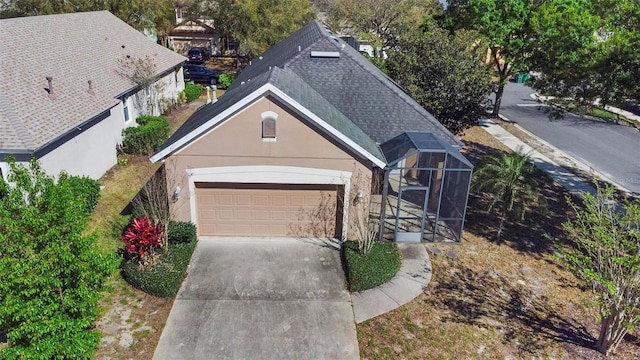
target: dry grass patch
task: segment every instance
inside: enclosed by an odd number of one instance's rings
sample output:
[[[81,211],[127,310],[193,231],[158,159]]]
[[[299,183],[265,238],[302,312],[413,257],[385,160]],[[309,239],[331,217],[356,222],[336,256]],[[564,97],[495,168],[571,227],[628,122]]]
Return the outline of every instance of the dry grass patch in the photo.
[[[93,358],[98,359],[151,359],[163,329],[174,299],[154,297],[132,287],[124,281],[119,272],[111,277],[106,286],[106,290],[100,304],[102,315],[97,327],[103,334],[102,342]],[[151,163],[148,156],[139,156],[129,155],[112,168],[100,181],[102,186],[101,197],[91,220],[88,225],[88,230],[98,232],[98,245],[105,251],[113,252],[122,247],[121,235],[130,218],[127,207],[146,181],[156,172],[160,165]],[[167,117],[172,133],[184,123],[205,101],[205,97],[172,111]]]
[[[583,289],[573,275],[559,266],[553,257],[555,248],[551,238],[563,239],[562,222],[566,220],[569,209],[564,199],[567,193],[547,179],[541,190],[548,202],[546,209],[536,208],[522,221],[511,220],[505,228],[502,245],[490,241],[496,230],[498,220],[495,213],[486,214],[486,199],[476,196],[470,198],[465,234],[460,246],[435,246],[445,250],[436,256],[432,251],[433,278],[425,292],[407,305],[357,326],[361,357],[365,359],[533,359],[541,358],[570,359],[597,359],[603,357],[592,348],[600,326],[595,321],[595,309],[586,306],[591,295],[589,289]],[[480,128],[467,129],[465,137],[467,155],[475,164],[481,156],[505,149]],[[615,359],[640,359],[640,350],[633,335],[616,352]],[[457,255],[453,260],[443,254],[452,249]]]

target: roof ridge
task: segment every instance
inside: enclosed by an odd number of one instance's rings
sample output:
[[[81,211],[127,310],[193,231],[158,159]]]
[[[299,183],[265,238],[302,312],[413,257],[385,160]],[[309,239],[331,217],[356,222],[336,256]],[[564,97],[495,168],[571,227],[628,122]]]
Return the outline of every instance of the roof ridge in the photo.
[[[19,138],[23,145],[29,149],[35,149],[33,138],[28,130],[24,125],[17,113],[11,105],[7,98],[6,94],[0,92],[0,108],[2,112],[5,116],[8,121],[8,125],[14,130],[16,134]]]

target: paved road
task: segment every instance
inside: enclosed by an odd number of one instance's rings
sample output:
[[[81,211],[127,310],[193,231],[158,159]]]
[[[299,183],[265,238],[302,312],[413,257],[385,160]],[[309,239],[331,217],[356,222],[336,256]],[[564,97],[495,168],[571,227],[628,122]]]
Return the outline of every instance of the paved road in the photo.
[[[276,239],[209,238],[201,237],[191,262],[187,277],[176,298],[153,358],[159,360],[255,359],[336,360],[354,360],[360,358],[351,300],[347,289],[339,251],[320,240]]]
[[[541,107],[530,97],[534,90],[521,84],[509,83],[506,88],[501,106],[501,114],[522,127],[597,171],[603,174],[636,195],[640,197],[640,132],[633,128],[606,121],[589,120],[573,114],[567,113],[562,120],[550,120]]]

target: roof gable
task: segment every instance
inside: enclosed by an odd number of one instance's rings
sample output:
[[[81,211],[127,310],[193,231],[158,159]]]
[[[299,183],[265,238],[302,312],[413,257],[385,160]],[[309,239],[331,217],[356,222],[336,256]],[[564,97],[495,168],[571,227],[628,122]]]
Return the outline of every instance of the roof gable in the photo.
[[[156,162],[182,149],[201,138],[222,124],[234,115],[243,110],[261,98],[268,96],[274,97],[295,113],[302,117],[327,136],[333,139],[360,156],[369,160],[380,167],[384,167],[385,163],[384,157],[377,145],[365,134],[310,88],[296,78],[295,74],[276,68],[239,88],[230,96],[225,95],[220,98],[219,102],[207,105],[201,108],[152,156],[151,161]],[[301,105],[296,99],[313,99],[305,102],[312,105],[311,109]],[[281,85],[274,85],[273,82]]]
[[[0,51],[0,151],[24,150],[33,151],[53,141],[69,131],[115,106],[119,101],[117,97],[133,89],[136,85],[117,73],[121,70],[118,60],[129,56],[137,58],[152,57],[156,65],[157,73],[161,74],[180,65],[185,58],[155,43],[107,11],[90,12],[5,19],[0,20],[0,31],[2,38]],[[56,100],[50,99],[46,90],[48,86],[46,76],[51,76]],[[88,81],[92,81],[93,95],[88,93]]]

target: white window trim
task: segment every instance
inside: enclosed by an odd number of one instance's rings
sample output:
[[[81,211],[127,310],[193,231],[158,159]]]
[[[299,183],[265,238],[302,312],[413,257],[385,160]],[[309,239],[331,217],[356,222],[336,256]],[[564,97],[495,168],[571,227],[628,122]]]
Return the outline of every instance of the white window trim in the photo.
[[[132,119],[131,112],[130,114],[129,107],[129,99],[130,97],[126,96],[128,97],[123,97],[122,103],[123,105],[123,111],[125,125],[131,123]]]
[[[217,167],[187,169],[189,186],[191,221],[197,225],[196,182],[237,183],[278,184],[344,185],[344,198],[342,222],[342,241],[347,240],[350,191],[352,172],[335,170],[285,166],[261,166],[239,166]]]
[[[277,122],[278,115],[276,112],[270,111],[264,111],[266,112],[261,113],[262,120],[261,124],[262,128],[261,127],[262,138],[263,142],[277,142],[278,126],[278,120]],[[274,128],[275,126],[275,136],[273,137],[265,137],[264,134],[264,122],[268,119],[272,119],[275,123]]]

